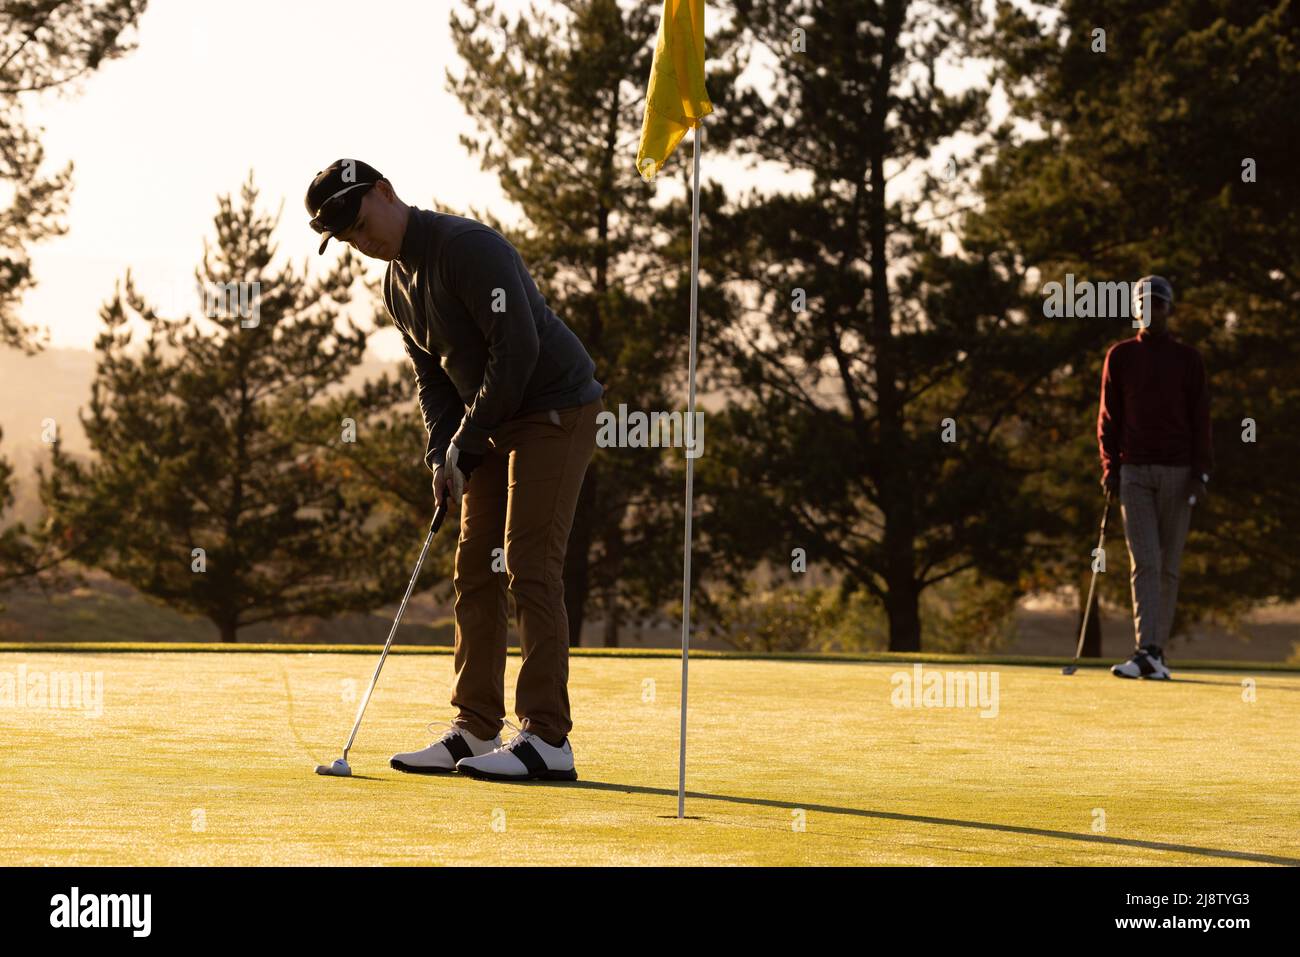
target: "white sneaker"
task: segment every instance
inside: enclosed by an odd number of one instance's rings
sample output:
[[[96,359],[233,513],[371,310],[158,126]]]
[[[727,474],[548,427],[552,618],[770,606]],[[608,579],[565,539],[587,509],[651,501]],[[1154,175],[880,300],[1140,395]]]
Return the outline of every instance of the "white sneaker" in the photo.
[[[1171,678],[1171,672],[1164,661],[1162,651],[1158,649],[1145,649],[1139,648],[1127,661],[1112,666],[1111,671],[1113,675],[1126,678],[1142,678],[1166,680]]]
[[[490,740],[480,739],[453,723],[439,740],[419,751],[395,754],[390,761],[390,767],[408,773],[428,774],[447,773],[455,771],[457,761],[463,758],[490,753],[502,743],[499,735]]]
[[[507,720],[506,724],[517,733],[509,743],[483,755],[463,758],[455,764],[457,771],[473,777],[494,780],[577,780],[572,748],[567,736],[560,747],[550,745],[537,735],[518,728]]]

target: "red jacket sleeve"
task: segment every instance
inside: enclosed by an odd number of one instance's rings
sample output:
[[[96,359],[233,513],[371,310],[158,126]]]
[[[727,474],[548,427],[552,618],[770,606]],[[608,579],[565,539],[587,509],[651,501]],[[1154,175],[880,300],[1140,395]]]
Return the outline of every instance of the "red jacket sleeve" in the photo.
[[[1122,383],[1118,380],[1119,370],[1115,361],[1115,349],[1113,345],[1106,355],[1103,367],[1097,431],[1103,480],[1119,467],[1121,458],[1123,418],[1123,398]]]
[[[1195,353],[1189,392],[1189,420],[1192,426],[1192,464],[1196,474],[1211,473],[1213,469],[1212,437],[1209,404],[1208,379],[1203,360],[1199,353]]]

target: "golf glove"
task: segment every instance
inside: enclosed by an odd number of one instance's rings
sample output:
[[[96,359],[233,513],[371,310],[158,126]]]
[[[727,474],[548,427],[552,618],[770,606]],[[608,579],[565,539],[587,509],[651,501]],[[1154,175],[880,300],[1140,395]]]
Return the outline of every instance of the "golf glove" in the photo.
[[[453,442],[449,446],[445,459],[445,476],[450,484],[450,498],[458,507],[461,501],[465,485],[473,471],[482,461],[483,457],[482,453],[466,453]],[[435,489],[437,489],[440,476],[435,472]]]

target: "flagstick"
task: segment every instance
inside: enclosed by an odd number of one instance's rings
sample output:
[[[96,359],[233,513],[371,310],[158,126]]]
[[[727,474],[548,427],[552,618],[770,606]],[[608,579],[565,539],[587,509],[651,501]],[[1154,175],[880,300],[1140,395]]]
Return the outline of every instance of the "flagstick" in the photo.
[[[690,453],[694,445],[694,431],[696,392],[696,356],[697,334],[699,209],[699,183],[703,128],[703,120],[696,120],[694,130],[694,158],[692,202],[689,389],[689,406],[685,434],[687,438],[686,497],[684,548],[682,645],[682,664],[680,722],[678,811],[679,820],[684,817],[686,757],[686,732],[691,584],[692,507],[693,503],[693,457]]]

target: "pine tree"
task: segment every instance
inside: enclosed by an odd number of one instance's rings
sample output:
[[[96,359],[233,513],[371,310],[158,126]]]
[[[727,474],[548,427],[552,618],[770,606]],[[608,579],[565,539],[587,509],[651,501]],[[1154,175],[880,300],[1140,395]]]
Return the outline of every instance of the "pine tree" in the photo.
[[[1300,519],[1291,473],[1300,452],[1300,439],[1289,424],[1300,397],[1300,331],[1297,326],[1300,182],[1293,162],[1296,107],[1300,102],[1300,22],[1288,2],[1165,3],[1143,0],[1117,8],[1094,0],[1069,0],[1055,25],[1036,23],[1012,3],[999,5],[999,73],[1014,94],[995,158],[980,183],[986,206],[965,225],[968,240],[1040,274],[1036,285],[1072,272],[1081,278],[1132,281],[1153,271],[1169,278],[1176,287],[1172,334],[1200,349],[1209,374],[1216,468],[1208,499],[1196,507],[1184,555],[1176,630],[1208,617],[1230,622],[1258,602],[1300,596],[1300,563],[1294,558],[1294,530]],[[1042,495],[1070,521],[1027,557],[1041,583],[1082,581],[1101,509],[1095,433],[1101,362],[1108,344],[1133,335],[1132,327],[1086,320],[1054,320],[1074,323],[1088,339],[1019,413],[1034,437],[1025,465],[1040,474]],[[1107,571],[1098,584],[1119,608],[1130,604],[1127,563],[1119,515],[1112,513]],[[1093,32],[1104,27],[1104,52]]]
[[[22,97],[35,92],[72,87],[103,64],[134,49],[127,37],[146,7],[146,0],[8,0],[0,6],[0,184],[7,203],[0,208],[0,347],[18,348],[30,355],[42,350],[49,335],[21,321],[19,311],[24,293],[35,285],[28,249],[32,244],[66,232],[62,222],[71,189],[72,164],[48,176],[40,172],[45,156],[38,134],[24,119]],[[0,582],[31,577],[57,566],[65,557],[58,544],[19,523],[0,532]],[[0,455],[0,517],[13,504],[12,465]]]
[[[48,177],[39,172],[45,155],[36,132],[24,121],[22,95],[75,84],[103,63],[122,56],[135,48],[125,37],[146,8],[146,0],[74,0],[9,0],[0,6],[0,181],[12,186],[7,205],[0,212],[0,344],[36,351],[39,346],[36,329],[21,323],[16,312],[23,293],[34,284],[26,249],[29,244],[65,231],[59,220],[66,210],[71,181],[71,165]]]
[[[1018,558],[1027,536],[1052,518],[1021,492],[1012,414],[1028,386],[1054,367],[1022,329],[1024,298],[988,255],[966,256],[947,248],[941,230],[966,203],[982,151],[946,167],[941,152],[959,135],[977,136],[987,126],[987,89],[979,84],[953,93],[936,79],[940,65],[970,58],[989,32],[979,4],[735,1],[736,28],[767,49],[775,76],[762,98],[746,96],[717,123],[735,130],[741,150],[808,179],[807,188],[747,198],[714,221],[702,254],[709,268],[753,290],[755,304],[738,324],[701,311],[701,346],[707,361],[737,400],[709,422],[711,452],[700,461],[702,563],[721,584],[739,589],[759,558],[788,575],[793,550],[842,576],[842,596],[865,592],[887,612],[890,650],[913,651],[921,646],[925,590],[973,573],[1004,599],[1022,586]]]
[[[464,19],[452,16],[452,35],[466,69],[459,78],[448,69],[449,86],[485,133],[460,140],[486,169],[498,171],[505,196],[519,206],[526,228],[510,229],[483,213],[463,212],[498,229],[516,246],[556,314],[577,333],[596,363],[596,378],[606,386],[606,409],[667,410],[683,407],[689,310],[689,195],[659,205],[660,183],[644,184],[634,162],[660,9],[646,3],[622,7],[614,0],[563,0],[564,22],[536,12],[511,24],[473,3]],[[679,591],[682,515],[678,483],[659,449],[598,449],[585,477],[563,572],[571,642],[578,645],[589,605],[605,617],[604,644],[618,644],[620,621],[634,610],[652,610]],[[727,61],[734,52],[734,34],[724,30],[710,36],[710,88],[716,107],[725,109],[734,76],[744,67]],[[659,180],[688,182],[690,151],[683,147],[675,153]],[[700,308],[725,316],[731,308],[705,278],[700,285]],[[705,191],[701,201],[706,219],[719,202],[717,191]],[[729,134],[721,130],[713,145],[725,149]]]
[[[228,643],[247,625],[375,607],[403,593],[427,508],[415,511],[361,483],[341,463],[362,443],[372,419],[391,415],[392,390],[379,385],[352,397],[345,410],[351,421],[325,419],[322,410],[345,411],[329,393],[362,358],[367,335],[349,319],[339,324],[356,276],[350,250],[319,280],[273,264],[275,219],[258,212],[251,174],[238,203],[219,197],[215,249],[207,245],[196,277],[204,319],[160,317],[137,293],[129,272],[101,313],[105,328],[95,343],[100,356],[88,415],[81,417],[97,459],[85,465],[61,459],[41,490],[61,534],[71,530],[82,545],[77,555],[175,609],[209,618]],[[141,349],[131,350],[133,316],[146,323],[150,332]]]

